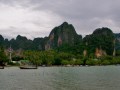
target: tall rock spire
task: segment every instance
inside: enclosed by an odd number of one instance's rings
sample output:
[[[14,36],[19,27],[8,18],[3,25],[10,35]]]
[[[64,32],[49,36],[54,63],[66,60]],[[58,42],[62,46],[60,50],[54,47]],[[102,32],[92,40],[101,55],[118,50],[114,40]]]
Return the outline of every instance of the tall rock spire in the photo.
[[[67,24],[69,23],[65,22],[59,26],[54,28],[50,33],[49,38],[46,44],[48,46],[52,49],[53,48],[59,47],[60,46],[64,44],[75,45],[76,43],[81,41],[82,39],[82,35],[81,37],[76,33],[75,29],[72,24]]]

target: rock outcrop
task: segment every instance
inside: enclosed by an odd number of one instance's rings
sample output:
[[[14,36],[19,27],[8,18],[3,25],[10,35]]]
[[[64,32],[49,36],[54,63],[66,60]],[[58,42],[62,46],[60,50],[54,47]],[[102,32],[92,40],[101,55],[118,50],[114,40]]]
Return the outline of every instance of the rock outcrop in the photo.
[[[114,33],[112,32],[113,31],[108,28],[102,27],[104,28],[99,28],[94,31],[91,35],[87,35],[83,40],[85,44],[87,42],[88,43],[88,47],[91,52],[95,52],[97,47],[97,51],[100,51],[100,53],[102,49],[102,51],[106,51],[106,54],[111,55],[113,54],[114,44],[113,42],[115,38],[114,35]]]
[[[62,45],[67,44],[74,45],[82,40],[82,36],[77,34],[72,24],[67,24],[69,23],[65,22],[63,24],[59,26],[54,28],[51,32],[49,36],[49,38],[45,46],[45,48],[46,50],[56,48]]]
[[[115,33],[115,39],[116,43],[115,41],[115,46],[116,50],[120,50],[120,33]]]

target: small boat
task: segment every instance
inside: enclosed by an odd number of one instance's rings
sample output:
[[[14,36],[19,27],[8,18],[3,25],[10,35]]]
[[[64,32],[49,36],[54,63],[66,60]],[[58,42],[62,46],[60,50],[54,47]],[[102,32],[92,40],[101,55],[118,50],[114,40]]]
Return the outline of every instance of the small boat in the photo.
[[[37,69],[37,67],[33,67],[27,66],[28,67],[24,66],[20,66],[20,69]]]
[[[4,69],[4,66],[0,66],[0,69]]]
[[[4,63],[3,61],[0,61],[0,69],[4,69],[5,64]]]
[[[37,65],[33,65],[29,60],[20,60],[20,67],[18,68],[23,69],[37,69]]]

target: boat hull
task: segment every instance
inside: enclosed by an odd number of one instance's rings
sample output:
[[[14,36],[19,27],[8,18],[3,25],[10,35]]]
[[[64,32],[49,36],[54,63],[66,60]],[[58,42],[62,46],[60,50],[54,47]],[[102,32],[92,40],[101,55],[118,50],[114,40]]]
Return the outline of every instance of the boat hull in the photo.
[[[20,69],[37,69],[37,67],[20,67]]]

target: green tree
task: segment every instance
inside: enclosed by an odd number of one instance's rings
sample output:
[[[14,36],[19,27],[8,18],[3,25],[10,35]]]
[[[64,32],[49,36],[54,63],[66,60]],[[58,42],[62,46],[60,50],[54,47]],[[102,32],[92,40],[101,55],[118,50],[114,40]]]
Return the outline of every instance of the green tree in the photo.
[[[0,50],[0,63],[3,64],[6,62],[8,62],[7,56],[5,54],[4,49],[1,45]]]
[[[41,53],[37,51],[25,51],[24,54],[24,58],[28,60],[32,63],[37,66],[40,65],[41,65],[42,62]]]

